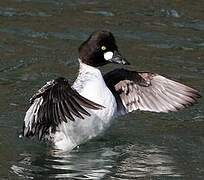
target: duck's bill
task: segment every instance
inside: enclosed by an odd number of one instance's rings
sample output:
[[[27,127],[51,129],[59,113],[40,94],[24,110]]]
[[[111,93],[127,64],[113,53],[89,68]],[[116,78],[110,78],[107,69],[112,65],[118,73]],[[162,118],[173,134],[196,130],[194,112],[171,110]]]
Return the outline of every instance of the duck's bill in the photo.
[[[118,51],[114,51],[114,52],[109,51],[105,53],[104,54],[104,59],[105,59],[110,62],[119,64],[128,65],[130,64],[126,59],[122,57],[122,56]]]

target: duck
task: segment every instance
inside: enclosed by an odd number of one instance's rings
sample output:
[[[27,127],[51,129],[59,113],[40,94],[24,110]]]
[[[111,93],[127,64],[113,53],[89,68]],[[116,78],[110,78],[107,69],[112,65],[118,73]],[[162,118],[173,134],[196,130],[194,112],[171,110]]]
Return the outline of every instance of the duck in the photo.
[[[109,127],[112,121],[118,117],[134,111],[147,111],[161,113],[166,113],[181,110],[192,105],[202,96],[197,90],[188,86],[155,73],[134,71],[123,68],[117,68],[103,75],[99,68],[109,63],[125,65],[131,64],[120,54],[114,35],[110,32],[106,30],[94,31],[78,48],[79,55],[78,59],[79,63],[79,71],[76,79],[72,85],[66,78],[60,77],[48,82],[34,94],[30,100],[31,104],[26,113],[23,123],[23,131],[22,135],[29,138],[36,137],[40,140],[44,140],[51,143],[55,149],[66,151],[70,151],[75,148],[100,134]]]

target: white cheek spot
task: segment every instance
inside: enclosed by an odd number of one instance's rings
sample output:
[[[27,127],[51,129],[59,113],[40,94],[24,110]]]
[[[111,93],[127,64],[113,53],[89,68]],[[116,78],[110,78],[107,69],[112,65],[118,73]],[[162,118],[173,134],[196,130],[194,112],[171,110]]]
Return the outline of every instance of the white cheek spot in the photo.
[[[109,51],[105,53],[104,54],[104,58],[105,60],[109,60],[112,59],[113,55],[113,52]]]

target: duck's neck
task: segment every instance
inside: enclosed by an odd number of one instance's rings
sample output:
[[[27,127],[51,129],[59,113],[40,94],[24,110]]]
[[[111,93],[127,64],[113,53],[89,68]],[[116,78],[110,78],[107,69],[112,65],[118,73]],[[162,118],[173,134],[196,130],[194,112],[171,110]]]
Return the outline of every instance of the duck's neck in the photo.
[[[88,65],[84,63],[79,59],[79,77],[80,75],[80,74],[89,73],[94,74],[98,74],[100,71],[98,68]]]
[[[94,83],[100,82],[104,82],[103,77],[99,69],[95,67],[93,67],[84,63],[79,59],[79,73],[77,78],[73,85],[74,88],[79,92],[81,91],[88,81],[89,83],[92,82],[96,82]]]

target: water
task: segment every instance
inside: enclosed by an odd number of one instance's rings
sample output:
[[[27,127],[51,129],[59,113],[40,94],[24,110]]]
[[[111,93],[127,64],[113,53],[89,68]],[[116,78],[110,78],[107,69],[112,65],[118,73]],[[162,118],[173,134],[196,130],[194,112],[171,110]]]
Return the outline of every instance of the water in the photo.
[[[52,152],[52,148],[35,140],[22,139],[18,138],[18,134],[21,130],[22,123],[25,112],[29,105],[28,100],[35,91],[47,81],[58,76],[63,76],[73,80],[76,76],[78,67],[77,56],[77,49],[80,43],[93,31],[100,29],[109,29],[115,34],[121,52],[131,63],[130,69],[157,72],[197,88],[204,95],[204,1],[187,1],[181,0],[153,1],[149,0],[141,1],[97,1],[87,0],[83,1],[59,0],[15,0],[11,1],[1,0],[0,7],[0,105],[0,179],[137,179],[204,179],[204,100],[200,99],[198,104],[179,113],[161,114],[142,112],[136,112],[117,119],[104,135],[90,141],[69,153],[57,154]],[[102,68],[103,73],[111,69],[116,65],[108,65]]]

